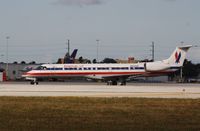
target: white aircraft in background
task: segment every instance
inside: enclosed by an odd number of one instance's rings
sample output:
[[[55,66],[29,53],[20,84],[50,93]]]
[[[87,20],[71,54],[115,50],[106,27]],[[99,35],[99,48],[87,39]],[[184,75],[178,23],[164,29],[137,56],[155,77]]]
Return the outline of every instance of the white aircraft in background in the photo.
[[[176,71],[181,67],[183,66],[183,63],[186,57],[186,54],[190,47],[192,47],[193,46],[190,45],[186,46],[176,47],[175,51],[172,54],[169,58],[161,61],[149,62],[138,63],[122,64],[44,64],[22,75],[24,77],[28,80],[31,80],[31,84],[38,84],[37,78],[55,78],[76,77],[86,77],[92,79],[99,79],[103,80],[107,82],[111,82],[112,85],[117,85],[117,82],[121,82],[121,85],[126,85],[126,80],[130,77],[150,76],[154,76],[165,75]]]

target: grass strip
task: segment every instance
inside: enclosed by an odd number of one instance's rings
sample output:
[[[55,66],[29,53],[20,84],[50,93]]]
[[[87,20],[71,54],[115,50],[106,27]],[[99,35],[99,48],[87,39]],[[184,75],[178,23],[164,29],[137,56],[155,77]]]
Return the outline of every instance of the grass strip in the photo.
[[[200,99],[156,99],[134,98],[104,98],[70,97],[0,97],[0,131],[13,130],[34,130],[32,131],[39,130],[84,130],[90,130],[94,131],[109,130],[119,131],[124,130],[160,130],[164,131],[171,130],[175,131],[177,130],[181,131],[186,130],[200,130]]]

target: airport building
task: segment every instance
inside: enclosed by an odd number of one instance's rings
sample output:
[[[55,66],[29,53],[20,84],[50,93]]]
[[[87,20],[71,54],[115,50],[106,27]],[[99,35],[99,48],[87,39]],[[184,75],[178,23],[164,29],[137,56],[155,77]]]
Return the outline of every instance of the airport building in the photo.
[[[6,74],[4,70],[2,69],[0,69],[0,82],[6,81]]]
[[[6,75],[6,79],[9,80],[20,80],[22,79],[21,74],[22,76],[23,72],[30,70],[35,67],[41,64],[20,64],[14,63],[10,63],[9,62],[8,67],[6,63],[0,63],[0,69],[3,74],[3,71]],[[7,68],[7,72],[6,70]]]

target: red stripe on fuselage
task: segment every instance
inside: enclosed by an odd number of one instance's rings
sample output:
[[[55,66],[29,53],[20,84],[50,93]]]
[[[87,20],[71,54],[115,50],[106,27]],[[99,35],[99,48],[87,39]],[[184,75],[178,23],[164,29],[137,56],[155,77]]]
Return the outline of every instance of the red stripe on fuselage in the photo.
[[[80,75],[78,76],[91,75],[130,75],[128,74],[132,75],[134,74],[138,75],[136,74],[142,74],[146,72],[69,72],[71,73],[67,72],[52,72],[50,73],[26,73],[26,75],[31,76],[50,76],[59,75],[63,76],[67,75],[65,76],[71,76],[69,75],[75,76]]]
[[[46,77],[53,76],[79,76],[94,75],[107,75],[105,76],[111,75],[109,76],[115,75],[113,76],[120,75],[145,75],[149,76],[154,75],[159,75],[171,73],[173,71],[165,71],[161,72],[47,72],[49,73],[45,72],[41,73],[42,72],[37,73],[35,72],[31,72],[24,74],[27,76],[43,77],[48,76]]]

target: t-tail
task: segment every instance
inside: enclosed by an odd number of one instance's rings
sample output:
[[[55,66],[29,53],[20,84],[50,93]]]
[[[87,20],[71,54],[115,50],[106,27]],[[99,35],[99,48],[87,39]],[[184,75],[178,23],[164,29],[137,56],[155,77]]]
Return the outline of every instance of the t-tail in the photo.
[[[167,70],[173,67],[178,68],[183,66],[183,63],[186,57],[186,54],[189,49],[190,48],[193,46],[190,45],[186,46],[176,47],[175,51],[172,54],[168,59],[162,61],[158,61],[152,62],[144,63],[144,67],[146,72],[157,72]]]
[[[188,46],[184,46],[176,47],[176,48],[174,52],[172,54],[168,59],[164,60],[164,63],[166,63],[170,65],[171,66],[178,67],[182,67],[185,59],[186,57],[186,55],[188,51],[192,46],[193,45],[186,45]]]

